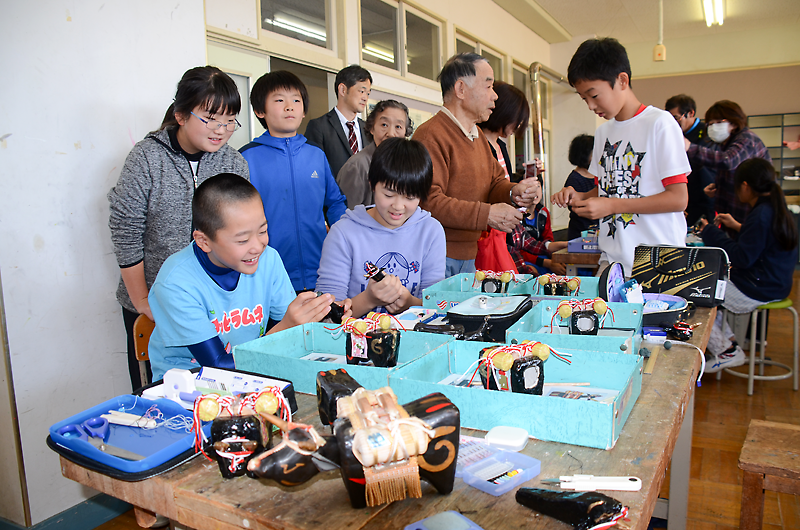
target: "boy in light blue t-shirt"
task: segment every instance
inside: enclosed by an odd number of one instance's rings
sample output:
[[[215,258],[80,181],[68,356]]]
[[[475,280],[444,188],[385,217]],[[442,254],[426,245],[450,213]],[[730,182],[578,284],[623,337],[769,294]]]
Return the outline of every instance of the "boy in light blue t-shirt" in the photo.
[[[333,298],[329,295],[317,297],[313,292],[301,293],[297,297],[278,253],[268,246],[267,224],[261,200],[255,187],[242,177],[226,173],[209,178],[196,189],[192,205],[194,243],[167,259],[159,272],[148,298],[156,324],[148,347],[155,380],[161,379],[166,371],[172,368],[190,369],[199,365],[234,369],[234,358],[230,354],[232,347],[270,333],[305,323],[319,321],[326,316]],[[269,318],[279,322],[267,332],[267,323]],[[344,313],[349,317],[349,300]]]

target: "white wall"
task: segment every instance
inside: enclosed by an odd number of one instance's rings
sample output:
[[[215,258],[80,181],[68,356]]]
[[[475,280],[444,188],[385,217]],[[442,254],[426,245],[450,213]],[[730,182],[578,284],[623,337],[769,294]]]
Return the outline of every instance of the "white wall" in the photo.
[[[3,2],[0,30],[7,47],[0,57],[3,80],[0,101],[0,142],[0,174],[3,192],[0,196],[0,256],[13,372],[32,516],[34,524],[95,494],[61,477],[57,456],[44,445],[49,425],[116,395],[131,392],[125,357],[124,327],[114,294],[119,274],[110,241],[106,193],[116,181],[125,156],[135,142],[158,125],[172,99],[177,81],[187,68],[205,64],[205,32],[202,0],[121,2],[48,0],[35,2]]]

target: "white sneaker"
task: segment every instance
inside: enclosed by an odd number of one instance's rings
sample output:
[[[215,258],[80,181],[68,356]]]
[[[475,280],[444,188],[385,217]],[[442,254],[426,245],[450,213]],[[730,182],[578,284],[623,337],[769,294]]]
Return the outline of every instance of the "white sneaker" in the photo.
[[[732,352],[724,352],[717,356],[707,360],[705,373],[715,373],[720,371],[725,368],[730,368],[740,366],[745,363],[747,358],[743,350],[737,345]]]

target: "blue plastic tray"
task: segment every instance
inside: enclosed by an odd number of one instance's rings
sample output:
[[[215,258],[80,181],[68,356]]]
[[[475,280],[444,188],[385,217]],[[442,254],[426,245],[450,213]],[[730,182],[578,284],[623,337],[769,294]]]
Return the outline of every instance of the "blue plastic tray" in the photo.
[[[51,439],[57,444],[112,468],[128,473],[137,473],[144,472],[161,465],[193,447],[194,439],[193,434],[182,431],[174,431],[162,426],[148,430],[132,427],[111,424],[107,443],[140,454],[146,458],[139,461],[130,461],[104,453],[89,443],[78,438],[66,437],[58,434],[58,430],[65,425],[82,422],[89,418],[117,410],[142,415],[153,405],[157,405],[166,418],[181,415],[191,419],[192,414],[173,401],[164,399],[153,401],[131,395],[122,395],[91,408],[55,424],[49,430]],[[206,436],[210,436],[211,421],[202,428]]]

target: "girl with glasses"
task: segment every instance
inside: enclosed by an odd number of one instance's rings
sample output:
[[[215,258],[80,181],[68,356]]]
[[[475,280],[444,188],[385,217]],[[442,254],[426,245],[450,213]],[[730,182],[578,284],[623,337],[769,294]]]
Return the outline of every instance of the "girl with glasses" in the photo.
[[[141,313],[153,320],[147,296],[161,266],[167,257],[187,246],[192,241],[191,204],[196,187],[209,177],[222,173],[233,173],[249,180],[248,166],[242,156],[226,143],[239,125],[235,118],[241,107],[241,101],[235,82],[217,67],[206,66],[189,69],[179,81],[173,104],[169,107],[159,130],[150,133],[133,147],[124,164],[116,185],[108,194],[110,209],[109,225],[121,277],[117,293],[128,337],[128,363],[133,390],[147,382],[141,381],[133,343],[133,323]]]

